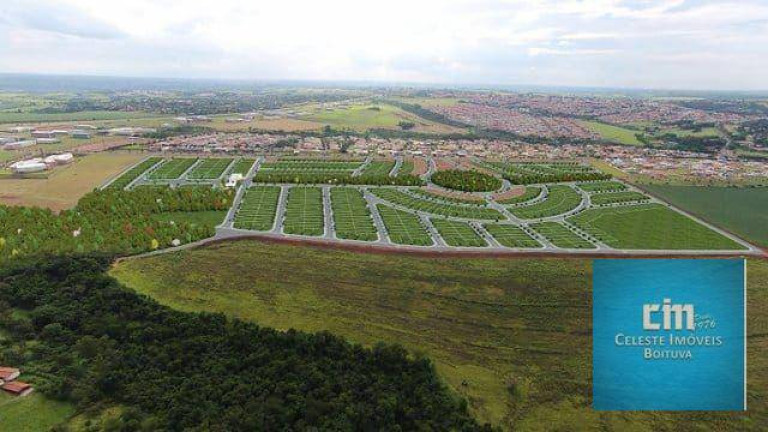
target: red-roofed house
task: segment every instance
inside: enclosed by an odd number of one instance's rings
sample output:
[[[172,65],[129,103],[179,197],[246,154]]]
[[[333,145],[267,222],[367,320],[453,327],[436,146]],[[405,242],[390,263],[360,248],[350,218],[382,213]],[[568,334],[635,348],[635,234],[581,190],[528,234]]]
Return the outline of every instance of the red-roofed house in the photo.
[[[19,381],[15,381],[6,383],[1,387],[4,391],[8,392],[17,396],[25,396],[32,392],[33,388],[30,384]]]
[[[19,369],[7,367],[0,367],[0,386],[5,382],[14,381],[20,374]]]

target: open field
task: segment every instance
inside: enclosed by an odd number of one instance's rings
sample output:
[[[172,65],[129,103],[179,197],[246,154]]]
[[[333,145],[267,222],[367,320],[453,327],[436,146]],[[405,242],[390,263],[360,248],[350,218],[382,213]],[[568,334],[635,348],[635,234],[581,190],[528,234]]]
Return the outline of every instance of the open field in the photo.
[[[440,236],[449,246],[460,247],[486,247],[487,243],[468,223],[464,222],[452,221],[434,218],[430,220],[432,224],[438,232]]]
[[[602,193],[591,196],[590,200],[593,205],[601,205],[621,203],[636,202],[644,201],[651,199],[647,195],[634,191],[627,191],[623,192]]]
[[[608,192],[621,191],[627,188],[625,184],[620,182],[614,181],[602,181],[600,182],[580,183],[576,186],[583,191],[591,193]]]
[[[64,422],[75,413],[75,407],[71,404],[47,398],[41,394],[35,392],[25,397],[14,397],[0,390],[0,430],[18,432],[37,432],[46,431],[56,425]]]
[[[575,216],[568,218],[569,221],[608,245],[618,249],[682,249],[736,250],[744,248],[726,237],[661,204],[645,204],[639,205],[586,210]]]
[[[49,114],[44,114],[25,112],[0,112],[0,123],[32,123],[51,122],[74,121],[111,120],[122,119],[136,119],[157,117],[152,113],[135,112],[113,111],[82,111],[80,112]]]
[[[354,105],[343,108],[336,108],[329,110],[323,110],[317,109],[302,119],[325,125],[329,125],[336,128],[346,128],[361,131],[378,128],[391,129],[400,129],[398,123],[402,121],[415,123],[413,131],[433,133],[461,133],[465,130],[427,120],[392,105],[379,104],[377,105]]]
[[[123,173],[116,179],[110,183],[107,187],[113,189],[122,189],[129,185],[134,180],[149,169],[163,160],[159,157],[150,157]]]
[[[768,248],[768,188],[740,188],[718,187],[678,186],[650,185],[644,187],[648,191],[677,206],[700,217],[709,222],[722,227],[744,238],[762,246]]]
[[[249,172],[255,161],[255,159],[247,158],[242,158],[236,161],[230,173],[234,174],[238,173],[244,176]]]
[[[109,178],[120,173],[143,158],[142,154],[135,154],[104,152],[77,158],[72,164],[56,168],[47,179],[0,179],[0,203],[10,205],[20,205],[44,207],[59,210],[74,206],[79,198],[99,186]]]
[[[568,186],[560,185],[549,186],[548,194],[545,199],[530,205],[510,208],[510,210],[514,215],[523,219],[534,219],[558,215],[572,210],[579,206],[582,200],[581,195],[572,188]]]
[[[749,260],[748,363],[748,412],[596,412],[591,409],[591,260],[571,259],[518,259],[434,258],[352,252],[250,241],[238,241],[145,258],[125,260],[115,265],[111,273],[126,285],[167,305],[183,310],[218,312],[282,329],[294,328],[313,332],[327,330],[368,346],[380,341],[396,342],[433,360],[442,379],[456,392],[466,397],[473,413],[482,421],[489,421],[506,430],[539,431],[544,424],[548,430],[656,431],[682,431],[765,430],[768,420],[768,261]]]
[[[397,244],[420,246],[428,246],[433,244],[433,240],[422,223],[418,216],[379,203],[376,207],[386,228],[390,241]]]
[[[595,121],[579,120],[578,123],[584,127],[585,127],[600,135],[602,139],[621,144],[637,146],[643,145],[642,144],[635,135],[641,132]]]
[[[360,173],[363,175],[388,175],[395,165],[395,161],[373,161]]]
[[[323,198],[321,189],[316,187],[297,187],[290,188],[288,195],[285,211],[285,217],[283,229],[283,233],[290,234],[312,236],[319,236],[323,234],[324,228]]]
[[[335,233],[338,238],[365,241],[374,241],[378,239],[378,234],[373,222],[370,210],[360,190],[352,188],[331,188],[331,203],[333,214]]]

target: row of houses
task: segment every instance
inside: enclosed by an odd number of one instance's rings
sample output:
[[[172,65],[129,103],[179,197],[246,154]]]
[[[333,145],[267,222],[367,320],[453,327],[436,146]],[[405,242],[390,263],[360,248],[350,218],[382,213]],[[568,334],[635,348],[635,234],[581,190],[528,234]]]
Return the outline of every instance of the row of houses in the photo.
[[[25,396],[33,391],[33,387],[29,384],[25,382],[19,381],[17,379],[20,375],[20,370],[16,368],[0,366],[0,389],[13,395],[20,396]]]

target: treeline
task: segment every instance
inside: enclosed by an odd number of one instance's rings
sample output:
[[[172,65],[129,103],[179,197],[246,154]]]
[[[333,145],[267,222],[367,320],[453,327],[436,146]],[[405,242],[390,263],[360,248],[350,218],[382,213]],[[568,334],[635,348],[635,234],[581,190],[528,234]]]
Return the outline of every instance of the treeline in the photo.
[[[412,175],[399,175],[395,177],[391,177],[387,175],[368,175],[364,174],[357,176],[353,176],[350,174],[345,174],[329,172],[330,173],[289,172],[285,171],[275,172],[262,171],[257,173],[252,180],[257,183],[284,183],[307,184],[355,185],[392,186],[419,186],[425,183],[420,177]]]
[[[232,191],[203,187],[167,188],[140,188],[132,191],[112,190],[94,191],[84,196],[75,208],[57,213],[41,208],[0,206],[0,263],[18,256],[45,253],[55,254],[76,252],[105,251],[120,254],[138,253],[172,245],[176,242],[183,244],[209,237],[216,233],[213,226],[186,222],[183,217],[171,221],[157,217],[164,213],[222,210],[229,208],[233,199]]]
[[[466,401],[452,396],[439,380],[430,361],[420,357],[412,358],[399,346],[379,345],[369,350],[327,333],[309,334],[291,330],[285,333],[213,314],[176,312],[124,288],[105,273],[112,259],[101,255],[22,260],[0,269],[0,324],[9,336],[0,342],[0,363],[20,366],[33,380],[38,391],[50,397],[74,403],[79,412],[95,412],[108,407],[122,407],[114,430],[137,431],[373,430],[405,431],[426,430],[491,430],[490,426],[479,426],[468,414]],[[25,310],[25,314],[12,314],[10,308]]]
[[[694,136],[687,136],[685,137],[678,137],[674,139],[673,149],[683,151],[706,153],[715,153],[722,149],[727,144],[726,140],[720,137],[712,137],[706,136],[702,137]]]
[[[145,133],[144,137],[151,139],[161,140],[178,136],[189,136],[205,134],[213,132],[214,128],[196,125],[179,125],[167,128],[161,128],[154,132]]]
[[[613,177],[609,174],[594,172],[565,172],[556,174],[540,173],[518,173],[504,172],[503,177],[512,183],[521,185],[545,183],[570,182],[577,181],[586,181],[607,180]]]

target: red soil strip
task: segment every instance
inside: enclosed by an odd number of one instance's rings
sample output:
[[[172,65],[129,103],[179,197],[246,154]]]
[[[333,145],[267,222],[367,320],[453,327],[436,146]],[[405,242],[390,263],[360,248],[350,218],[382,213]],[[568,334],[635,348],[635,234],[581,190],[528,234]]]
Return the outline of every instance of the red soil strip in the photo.
[[[524,194],[525,190],[525,186],[514,186],[508,190],[500,193],[493,194],[492,197],[495,200],[503,200],[512,198],[520,196]]]
[[[413,158],[413,168],[412,175],[419,176],[428,173],[428,167],[426,159],[417,157],[418,158]]]

